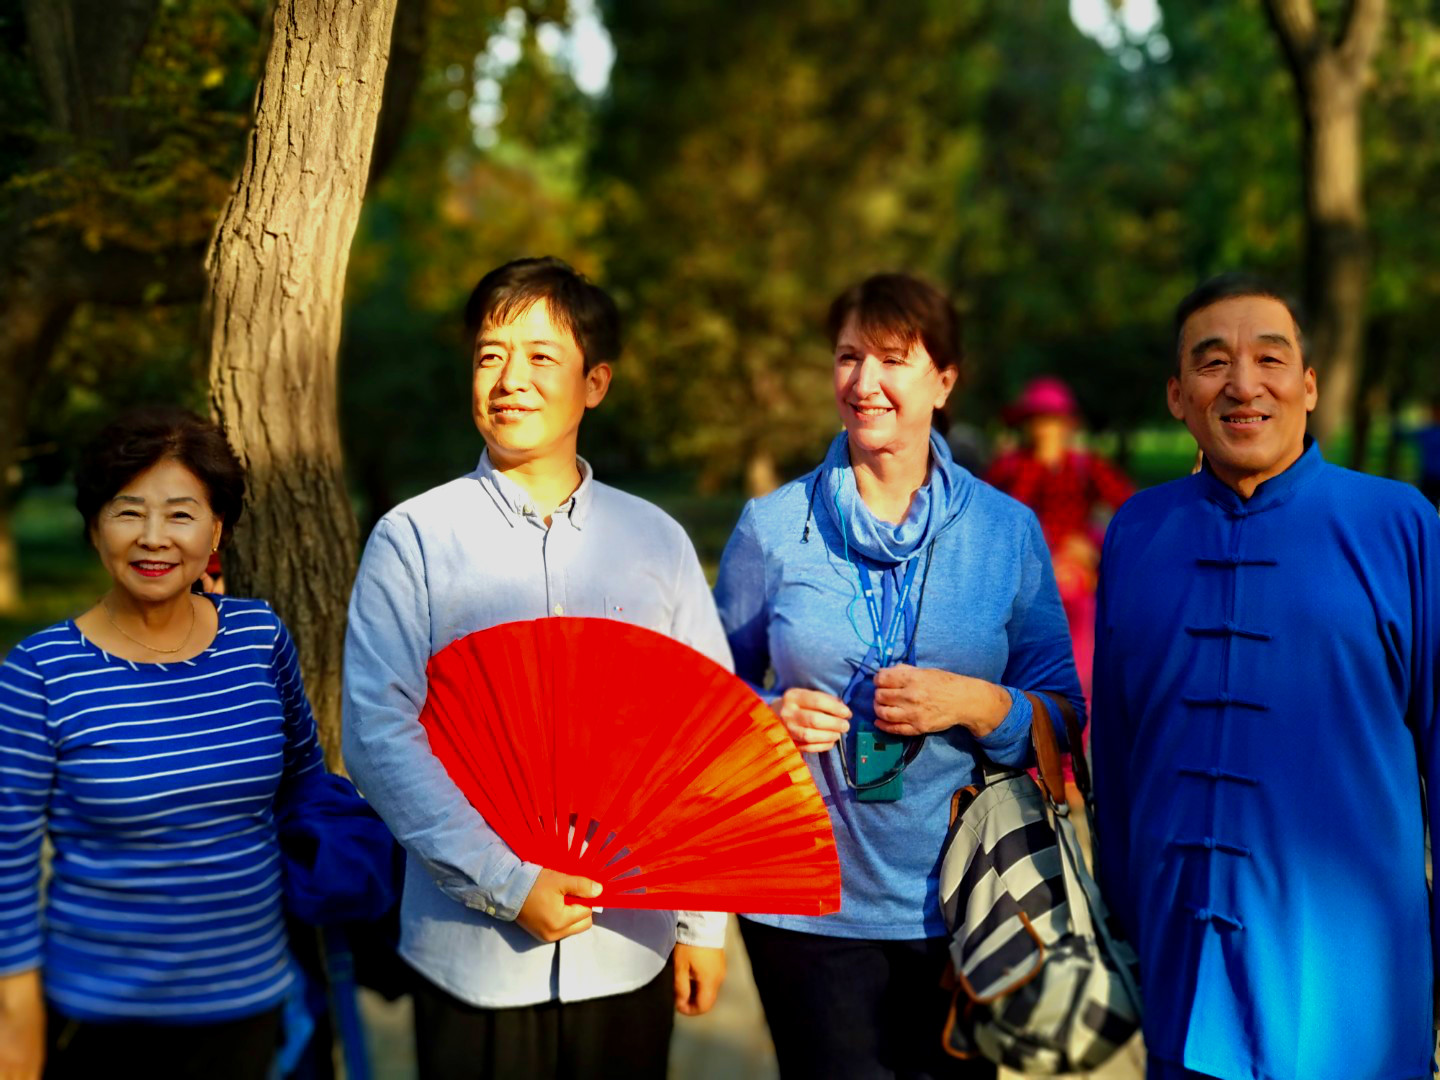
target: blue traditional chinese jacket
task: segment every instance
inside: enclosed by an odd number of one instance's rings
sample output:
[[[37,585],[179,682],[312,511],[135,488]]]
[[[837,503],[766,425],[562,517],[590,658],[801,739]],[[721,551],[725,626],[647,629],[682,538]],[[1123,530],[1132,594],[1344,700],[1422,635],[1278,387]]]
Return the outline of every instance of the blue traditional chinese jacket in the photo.
[[[1162,1073],[1168,1064],[1219,1077],[1264,1080],[1406,1080],[1431,1076],[1435,918],[1425,877],[1425,827],[1437,821],[1437,655],[1440,651],[1440,520],[1413,488],[1326,464],[1313,442],[1295,464],[1244,499],[1207,471],[1135,495],[1113,519],[1104,547],[1098,612],[1092,732],[1102,884],[1141,956],[1147,1049]]]

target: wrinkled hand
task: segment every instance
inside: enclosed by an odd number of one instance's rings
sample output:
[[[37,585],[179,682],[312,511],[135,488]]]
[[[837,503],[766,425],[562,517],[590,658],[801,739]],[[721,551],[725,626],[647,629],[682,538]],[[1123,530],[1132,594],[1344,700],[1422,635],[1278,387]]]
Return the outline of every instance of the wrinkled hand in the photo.
[[[723,949],[677,944],[673,952],[675,1009],[684,1016],[697,1016],[708,1012],[715,1003],[726,974],[726,957]]]
[[[0,1080],[39,1080],[43,1069],[45,1046],[45,1012],[38,968],[0,978]]]
[[[849,729],[850,709],[839,699],[826,692],[792,687],[784,693],[776,711],[799,751],[803,753],[818,753],[826,751]]]
[[[599,883],[587,878],[562,874],[556,871],[542,868],[519,912],[515,921],[534,937],[543,942],[552,943],[588,930],[592,926],[593,910],[589,905],[565,903],[568,896],[596,899],[603,889]]]
[[[987,735],[1002,723],[1012,707],[1011,695],[1004,688],[981,679],[930,668],[920,668],[902,664],[883,669],[876,674],[874,705],[877,728],[891,734],[909,736],[939,732],[958,725],[978,737]]]

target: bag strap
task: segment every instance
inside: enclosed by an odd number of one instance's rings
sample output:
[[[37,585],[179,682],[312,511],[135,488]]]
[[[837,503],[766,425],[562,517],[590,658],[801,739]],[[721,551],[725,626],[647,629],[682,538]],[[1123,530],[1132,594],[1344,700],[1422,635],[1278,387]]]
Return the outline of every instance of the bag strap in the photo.
[[[1092,792],[1091,775],[1084,752],[1082,728],[1076,711],[1070,700],[1063,695],[1053,691],[1040,691],[1041,695],[1052,700],[1059,709],[1065,726],[1075,780],[1077,789],[1088,799]]]
[[[1025,696],[1032,706],[1032,742],[1035,747],[1040,786],[1050,803],[1057,806],[1066,805],[1062,759],[1049,708],[1046,704],[1047,697],[1058,708],[1066,727],[1067,737],[1074,752],[1072,756],[1077,787],[1088,797],[1090,790],[1089,774],[1081,749],[1081,731],[1077,714],[1070,702],[1061,695],[1050,692],[1037,693],[1026,691]]]
[[[1032,706],[1031,740],[1035,750],[1039,785],[1048,802],[1057,805],[1065,804],[1063,773],[1060,751],[1047,706],[1038,694],[1026,691],[1025,696]]]

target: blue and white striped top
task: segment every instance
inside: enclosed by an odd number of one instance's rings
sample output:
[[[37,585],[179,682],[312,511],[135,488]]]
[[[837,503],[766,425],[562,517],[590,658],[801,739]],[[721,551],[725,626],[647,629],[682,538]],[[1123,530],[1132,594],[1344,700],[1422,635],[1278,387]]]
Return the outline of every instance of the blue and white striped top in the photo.
[[[42,967],[45,994],[60,1012],[79,1019],[149,1019],[175,1023],[208,1022],[253,1015],[278,1005],[291,981],[282,911],[280,859],[272,808],[281,781],[324,766],[293,643],[281,621],[265,602],[213,596],[220,628],[211,647],[188,662],[136,663],[108,654],[83,637],[72,621],[57,624],[20,642],[0,666],[0,975]],[[40,845],[48,832],[54,851],[46,902],[40,902]]]

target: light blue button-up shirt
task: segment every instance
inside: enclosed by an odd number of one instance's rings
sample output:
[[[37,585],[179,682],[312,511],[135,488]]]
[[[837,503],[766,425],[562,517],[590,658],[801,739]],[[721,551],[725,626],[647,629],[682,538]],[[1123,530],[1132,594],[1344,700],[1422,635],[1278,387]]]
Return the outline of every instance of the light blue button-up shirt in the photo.
[[[426,696],[426,666],[431,656],[460,637],[500,623],[558,615],[617,618],[669,635],[731,668],[730,652],[693,546],[680,525],[650,503],[597,482],[582,459],[582,483],[546,526],[524,489],[493,469],[485,453],[473,473],[410,499],[384,515],[368,541],[351,598],[345,655],[343,749],[347,770],[408,852],[400,952],[418,972],[462,1001],[487,1008],[601,997],[640,988],[659,974],[675,942],[712,947],[723,945],[726,916],[707,913],[605,909],[595,916],[592,929],[554,944],[540,943],[514,921],[541,868],[518,858],[461,793],[432,753],[418,717]]]

